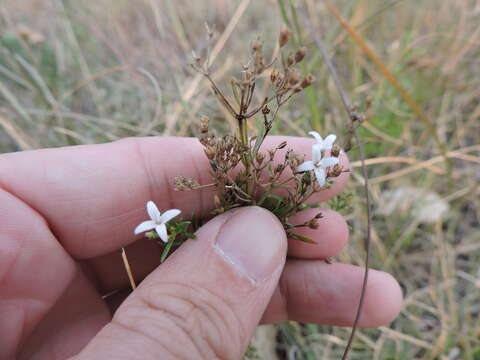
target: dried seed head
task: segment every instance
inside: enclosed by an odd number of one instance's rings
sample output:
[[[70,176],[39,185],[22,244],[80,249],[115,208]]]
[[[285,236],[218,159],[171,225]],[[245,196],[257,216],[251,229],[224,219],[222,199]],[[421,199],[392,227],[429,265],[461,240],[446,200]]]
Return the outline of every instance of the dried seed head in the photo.
[[[257,153],[256,156],[256,160],[259,165],[261,165],[262,164],[265,157],[266,156],[262,153]]]
[[[303,79],[300,86],[303,88],[307,88],[308,87],[315,81],[315,77],[311,74],[309,74]]]
[[[300,78],[297,71],[292,71],[289,77],[289,84],[293,86],[297,84],[300,80]]]
[[[274,158],[275,154],[275,150],[271,149],[268,151],[269,155],[269,161],[272,161]]]
[[[314,218],[316,219],[320,219],[324,217],[322,213],[321,212],[317,214]]]
[[[262,48],[263,46],[261,42],[256,40],[252,42],[252,53],[257,53],[262,51]]]
[[[267,106],[269,105],[265,105],[262,109],[262,113],[265,115],[269,114],[271,111],[269,107]]]
[[[295,56],[292,54],[288,56],[287,60],[287,64],[288,66],[292,66],[295,62]]]
[[[311,220],[307,224],[310,229],[318,229],[319,225],[317,220],[315,218]]]
[[[180,191],[191,190],[200,186],[200,185],[196,180],[191,178],[187,178],[183,176],[176,176],[174,180],[174,190],[176,191]]]
[[[282,47],[286,45],[288,43],[290,35],[290,31],[286,28],[282,29],[279,35],[279,46]]]
[[[301,62],[304,58],[306,54],[306,49],[307,48],[303,47],[299,49],[298,49],[296,53],[295,54],[295,61],[296,63]]]
[[[277,149],[282,149],[286,147],[287,143],[287,141],[284,141],[280,143],[277,147]]]
[[[270,75],[270,79],[272,83],[275,83],[278,78],[279,74],[278,70],[274,69],[273,69]]]
[[[285,165],[283,164],[278,164],[275,169],[275,171],[274,169],[275,173],[280,174],[285,169]]]
[[[338,163],[331,168],[329,169],[328,173],[328,177],[333,178],[337,177],[341,175],[343,171],[343,169]]]
[[[206,147],[204,150],[205,153],[207,158],[210,160],[213,160],[215,157],[216,152],[215,148],[211,147]]]
[[[201,116],[200,119],[200,130],[202,134],[208,133],[209,129],[209,118],[206,116]]]
[[[295,173],[299,165],[304,161],[304,157],[301,155],[295,153],[291,150],[290,150],[286,153],[285,157],[288,165],[292,171],[294,173]]]
[[[336,157],[338,157],[340,153],[341,149],[337,144],[334,144],[332,147],[331,152],[331,156]]]

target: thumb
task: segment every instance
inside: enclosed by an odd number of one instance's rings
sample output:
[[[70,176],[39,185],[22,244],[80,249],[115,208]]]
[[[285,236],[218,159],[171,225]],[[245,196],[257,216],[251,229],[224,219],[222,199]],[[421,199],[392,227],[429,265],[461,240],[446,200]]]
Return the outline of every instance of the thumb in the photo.
[[[77,357],[81,358],[150,359],[215,359],[241,359],[254,330],[259,322],[276,286],[285,262],[287,241],[283,227],[273,214],[259,207],[245,207],[218,216],[199,229],[197,233],[197,239],[188,241],[163,264],[148,276],[118,309],[113,318]]]

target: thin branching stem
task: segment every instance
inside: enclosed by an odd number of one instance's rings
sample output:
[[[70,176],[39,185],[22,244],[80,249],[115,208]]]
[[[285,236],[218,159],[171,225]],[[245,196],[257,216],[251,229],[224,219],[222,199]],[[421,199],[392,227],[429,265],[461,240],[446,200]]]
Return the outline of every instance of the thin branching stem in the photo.
[[[321,52],[322,56],[333,79],[337,90],[341,98],[342,102],[349,117],[349,128],[355,138],[359,149],[364,180],[364,188],[366,204],[367,226],[364,246],[365,250],[365,265],[364,274],[361,292],[355,318],[352,326],[352,330],[341,360],[347,359],[356,331],[363,307],[365,298],[368,279],[369,269],[371,234],[371,215],[368,176],[365,161],[365,156],[364,147],[356,130],[356,123],[359,120],[358,115],[354,110],[351,102],[340,81],[333,63],[329,56],[327,51],[322,41],[315,30],[310,23],[306,15],[302,12],[303,18],[309,29],[315,43]]]

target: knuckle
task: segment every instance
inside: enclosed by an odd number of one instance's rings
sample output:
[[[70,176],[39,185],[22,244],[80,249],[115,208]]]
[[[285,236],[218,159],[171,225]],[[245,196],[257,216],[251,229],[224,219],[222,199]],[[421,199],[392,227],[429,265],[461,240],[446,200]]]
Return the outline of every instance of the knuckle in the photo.
[[[242,323],[233,310],[231,305],[219,295],[205,289],[177,283],[163,283],[156,286],[151,286],[142,290],[138,295],[139,302],[137,308],[144,309],[147,321],[157,327],[162,327],[164,331],[167,327],[169,333],[168,338],[162,336],[161,345],[172,353],[180,351],[185,352],[187,358],[212,359],[220,359],[239,358],[243,353],[245,345],[243,340],[247,339]],[[175,341],[169,341],[168,339],[181,339],[182,349],[175,348]],[[138,314],[134,321],[139,324]],[[148,329],[150,325],[146,327],[142,324],[142,329]],[[181,359],[180,353],[176,355]]]

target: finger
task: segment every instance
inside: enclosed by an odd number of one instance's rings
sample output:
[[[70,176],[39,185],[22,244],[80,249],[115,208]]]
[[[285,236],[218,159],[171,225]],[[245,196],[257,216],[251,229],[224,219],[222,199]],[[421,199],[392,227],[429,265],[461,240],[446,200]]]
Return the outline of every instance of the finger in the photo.
[[[220,358],[241,358],[250,338],[262,315],[278,282],[284,264],[286,252],[286,238],[282,226],[272,214],[258,207],[248,207],[228,212],[215,218],[200,229],[197,233],[198,238],[187,242],[141,284],[118,309],[111,323],[105,327],[79,355],[78,359],[95,358],[137,359]]]
[[[328,325],[345,326],[352,326],[356,313],[365,269],[356,266],[338,263],[328,264],[319,260],[291,260],[286,263],[284,273],[261,322],[269,323],[280,322],[290,320]],[[359,323],[359,327],[375,327],[389,323],[398,315],[402,306],[402,292],[396,280],[390,275],[382,271],[370,270],[365,300]]]
[[[43,316],[48,313],[67,287],[73,278],[75,270],[75,264],[53,236],[44,220],[39,216],[37,212],[9,193],[0,188],[0,337],[1,341],[0,352],[0,359],[14,359],[28,337]]]
[[[81,271],[77,268],[76,274],[65,291],[48,313],[39,323],[28,339],[22,344],[21,351],[17,359],[33,359],[37,360],[48,359],[66,359],[77,354],[97,333],[105,325],[111,320],[111,313],[105,303]]]
[[[314,229],[303,227],[295,229],[291,232],[305,236],[315,241],[317,244],[312,244],[293,239],[289,240],[288,254],[293,257],[307,259],[324,259],[335,256],[339,253],[348,241],[348,227],[344,218],[338,212],[328,209],[311,209],[302,212],[288,220],[294,225],[302,224],[310,220],[317,214],[321,214],[321,218],[317,220],[318,228]]]
[[[288,255],[294,257],[308,259],[325,259],[337,255],[347,242],[348,238],[348,230],[347,225],[343,217],[335,211],[327,209],[310,209],[302,212],[289,220],[293,224],[301,224],[313,218],[316,214],[321,213],[323,217],[318,220],[318,229],[301,228],[295,229],[293,232],[309,237],[318,243],[310,244],[294,239],[288,239]],[[93,273],[96,280],[98,291],[102,294],[107,294],[115,290],[128,289],[130,285],[121,256],[120,249],[106,255],[86,260],[84,264]],[[159,265],[162,248],[155,240],[142,239],[128,245],[125,249],[135,281],[138,283]]]
[[[202,184],[208,184],[210,180],[208,174],[209,164],[197,139],[168,137],[152,138],[130,139],[102,145],[90,145],[7,154],[0,156],[0,181],[3,186],[41,213],[67,251],[75,258],[88,258],[108,253],[134,241],[132,230],[140,221],[145,220],[145,203],[149,200],[155,201],[162,210],[177,208],[181,209],[184,217],[205,215],[213,206],[212,191],[207,189],[182,192],[173,192],[173,178],[178,175],[195,178]],[[287,140],[290,146],[299,153],[310,154],[313,140],[293,137],[271,137],[266,140],[266,148],[278,145],[282,140]],[[341,191],[348,174],[342,175],[335,184],[315,200],[324,200]]]

